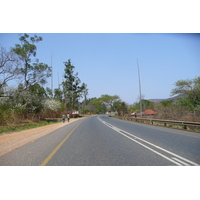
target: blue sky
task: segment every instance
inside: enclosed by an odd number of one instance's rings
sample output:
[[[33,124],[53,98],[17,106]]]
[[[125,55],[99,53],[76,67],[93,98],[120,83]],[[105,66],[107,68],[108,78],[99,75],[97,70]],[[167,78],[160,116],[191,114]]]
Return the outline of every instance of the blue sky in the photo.
[[[96,1],[88,0],[66,0],[48,1],[48,6],[46,1],[36,0],[33,3],[29,4],[21,0],[9,0],[1,2],[1,6],[0,46],[9,48],[18,42],[19,34],[1,34],[2,33],[35,33],[43,37],[43,41],[38,44],[38,50],[37,57],[43,62],[50,65],[51,55],[53,54],[54,87],[57,87],[58,73],[61,81],[64,68],[63,62],[70,58],[75,66],[81,80],[87,84],[89,89],[89,97],[97,97],[106,93],[111,95],[118,94],[122,100],[131,103],[137,101],[139,94],[137,64],[138,58],[141,74],[142,92],[146,99],[157,98],[168,98],[175,82],[181,79],[194,78],[200,75],[200,41],[199,36],[177,34],[161,34],[164,33],[200,33],[199,18],[200,20],[199,1],[195,0],[185,1],[175,0],[125,0],[121,1],[107,0]],[[146,177],[154,173],[153,183],[152,185],[158,187],[162,192],[165,178],[171,177],[171,173],[177,176],[177,172],[174,174],[174,169],[169,171],[164,167],[165,173],[161,172],[162,176],[154,176],[160,169],[157,168],[150,171],[146,168],[145,178],[152,181],[152,177]],[[41,33],[129,33],[127,34],[39,34]],[[128,181],[123,178],[130,176],[129,171],[125,170],[121,171],[117,168],[115,173],[122,174],[122,181]],[[138,183],[141,179],[141,174],[144,174],[144,168],[137,168],[137,172],[138,176],[134,177]],[[184,174],[188,174],[186,179],[193,182],[188,177],[196,177],[196,172],[190,170],[185,172],[185,167]],[[94,170],[96,180],[107,173],[107,168],[104,172],[98,170],[99,178]],[[121,196],[117,193],[120,198],[123,194],[133,195],[126,192],[127,188],[120,187],[121,192]],[[22,173],[13,172],[12,175],[20,174],[21,185],[25,182]],[[180,191],[184,187],[181,182],[176,183],[176,187],[179,186]],[[114,181],[109,185],[114,185],[113,189],[116,189],[118,182]],[[138,186],[136,196],[142,196]],[[88,178],[85,185],[87,186],[92,182]],[[193,194],[193,187],[190,192],[187,185],[188,194]],[[45,182],[46,189],[49,189],[49,182]],[[38,170],[30,173],[38,176]],[[136,34],[138,33],[159,33],[157,34]],[[85,169],[78,174],[86,174]],[[91,173],[92,168],[89,168],[87,175]],[[54,168],[57,177],[58,172],[57,168]],[[148,184],[149,191],[154,191]],[[56,195],[60,193],[60,185],[58,185],[59,190]],[[72,181],[77,170],[73,173]],[[99,183],[95,182],[95,188]],[[177,193],[177,197],[180,197],[180,193]],[[82,190],[87,189],[81,186]],[[7,181],[7,176],[3,180]],[[158,182],[162,182],[159,187]],[[59,174],[61,178],[63,174]]]
[[[159,33],[155,34],[151,33],[145,33],[141,34],[137,33],[35,33],[39,36],[43,36],[43,41],[37,44],[37,57],[39,61],[51,65],[51,57],[52,55],[53,75],[53,84],[54,88],[58,88],[58,81],[61,83],[64,70],[64,62],[70,59],[75,68],[75,72],[79,73],[80,80],[88,85],[89,93],[88,98],[99,97],[103,94],[115,95],[119,95],[122,100],[130,104],[138,100],[139,94],[137,59],[139,63],[142,89],[142,93],[145,99],[160,98],[166,98],[170,97],[170,93],[173,88],[176,81],[183,79],[192,79],[200,75],[200,34],[169,34]],[[18,43],[19,34],[15,33],[0,33],[0,46],[8,48],[13,46]],[[51,87],[51,79],[49,79],[48,87]],[[34,34],[28,34],[32,36]]]

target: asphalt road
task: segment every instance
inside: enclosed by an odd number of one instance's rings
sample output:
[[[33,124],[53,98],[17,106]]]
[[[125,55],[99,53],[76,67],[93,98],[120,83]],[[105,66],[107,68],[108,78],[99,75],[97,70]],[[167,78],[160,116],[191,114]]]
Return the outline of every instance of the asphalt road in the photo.
[[[191,166],[200,165],[200,134],[186,131],[172,129],[125,121],[107,117],[105,114],[100,116],[94,116],[79,120],[67,125],[48,134],[15,150],[0,157],[0,165],[3,166],[58,166],[171,166]]]

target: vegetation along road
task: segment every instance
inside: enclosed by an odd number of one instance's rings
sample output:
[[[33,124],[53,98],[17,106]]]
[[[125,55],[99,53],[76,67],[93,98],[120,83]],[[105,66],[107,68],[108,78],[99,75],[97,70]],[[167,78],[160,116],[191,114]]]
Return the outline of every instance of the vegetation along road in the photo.
[[[38,165],[47,166],[167,166],[174,165],[181,166],[185,165],[190,166],[200,165],[200,134],[181,130],[177,130],[161,127],[156,127],[149,125],[124,121],[111,118],[105,115],[100,115],[81,119],[55,130],[48,134],[24,145],[0,157],[0,166],[40,166]]]

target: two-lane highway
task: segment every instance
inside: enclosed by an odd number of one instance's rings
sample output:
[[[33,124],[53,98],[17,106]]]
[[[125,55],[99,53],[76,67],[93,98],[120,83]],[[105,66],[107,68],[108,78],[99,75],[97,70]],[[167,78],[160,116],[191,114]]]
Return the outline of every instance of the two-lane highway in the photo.
[[[0,165],[11,166],[9,165],[20,166],[20,165],[27,166],[45,165],[54,166],[168,166],[172,165],[176,166],[193,166],[200,165],[200,134],[186,131],[158,127],[137,123],[129,122],[111,118],[105,115],[94,116],[79,120],[65,126],[51,133],[0,157]]]

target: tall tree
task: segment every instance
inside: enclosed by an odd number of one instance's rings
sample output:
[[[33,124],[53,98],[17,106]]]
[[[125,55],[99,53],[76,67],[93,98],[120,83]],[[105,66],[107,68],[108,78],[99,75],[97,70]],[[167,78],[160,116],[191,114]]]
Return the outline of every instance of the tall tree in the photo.
[[[88,92],[87,84],[83,83],[82,86],[82,91],[84,99],[84,102],[86,106]]]
[[[80,85],[81,81],[78,77],[78,73],[76,73],[74,72],[75,66],[72,65],[70,60],[69,58],[67,62],[64,62],[65,66],[64,73],[65,71],[64,77],[65,79],[62,84],[63,84],[63,90],[64,96],[68,109],[72,110],[77,109],[78,109],[78,101],[80,97],[82,97],[84,89],[85,91],[86,89],[86,84],[82,83],[84,84]]]
[[[50,67],[46,64],[37,62],[35,63],[32,62],[32,57],[36,57],[37,46],[34,44],[42,41],[42,37],[38,37],[37,35],[34,35],[34,37],[29,37],[29,35],[27,34],[22,35],[19,39],[21,42],[21,44],[17,44],[16,43],[15,48],[12,49],[20,58],[23,63],[24,63],[24,67],[22,68],[21,69],[21,73],[23,77],[24,81],[24,89],[28,89],[30,86],[35,84],[36,83],[40,84],[44,84],[47,82],[47,78],[51,76],[51,67]]]

